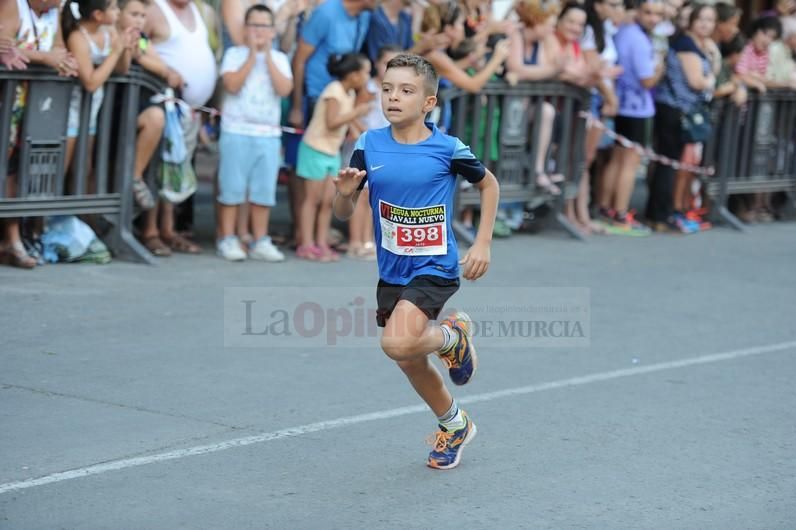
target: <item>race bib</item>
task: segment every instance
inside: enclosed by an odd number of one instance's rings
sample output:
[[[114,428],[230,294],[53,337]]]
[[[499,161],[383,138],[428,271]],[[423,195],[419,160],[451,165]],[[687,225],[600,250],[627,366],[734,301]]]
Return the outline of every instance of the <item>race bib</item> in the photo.
[[[395,205],[379,200],[379,213],[382,238],[381,247],[396,255],[405,255],[426,256],[447,254],[446,209],[445,204],[420,208],[406,208]]]

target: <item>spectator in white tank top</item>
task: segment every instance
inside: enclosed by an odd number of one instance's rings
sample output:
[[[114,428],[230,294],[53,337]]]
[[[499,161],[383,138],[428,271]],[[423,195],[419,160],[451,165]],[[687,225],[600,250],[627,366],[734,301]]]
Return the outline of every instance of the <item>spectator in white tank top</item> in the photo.
[[[184,84],[181,90],[181,97],[191,106],[204,105],[212,96],[217,82],[217,64],[208,40],[208,29],[199,10],[193,0],[154,0],[147,12],[146,31],[158,53],[165,63],[182,77]],[[201,251],[200,247],[174,231],[174,218],[173,205],[163,201],[162,206],[162,214],[164,221],[161,227],[161,239],[175,251],[195,254]],[[187,151],[187,157],[191,159],[197,144],[199,130],[201,125],[201,116],[196,113],[186,113],[182,120],[183,130]]]

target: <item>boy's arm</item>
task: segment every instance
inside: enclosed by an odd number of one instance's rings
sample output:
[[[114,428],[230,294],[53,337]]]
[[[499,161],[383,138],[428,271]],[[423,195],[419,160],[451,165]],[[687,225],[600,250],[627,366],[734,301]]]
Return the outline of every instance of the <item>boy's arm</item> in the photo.
[[[241,89],[255,64],[256,56],[256,52],[250,49],[244,63],[236,70],[225,71],[222,76],[224,90],[231,94],[237,94]],[[222,70],[225,70],[223,63],[222,65]]]
[[[451,163],[451,174],[460,175],[479,189],[481,197],[481,219],[474,243],[460,262],[463,267],[463,278],[470,280],[475,280],[484,275],[488,268],[490,261],[490,247],[499,198],[499,187],[495,177],[473,154],[467,146],[457,139]]]
[[[354,211],[358,199],[367,179],[365,156],[364,155],[364,137],[367,133],[363,133],[358,140],[351,158],[350,166],[341,170],[337,176],[332,178],[337,189],[333,205],[333,211],[335,216],[340,220],[346,220],[350,218]]]
[[[481,214],[478,229],[474,243],[460,261],[463,268],[463,277],[468,280],[476,280],[487,272],[491,258],[490,248],[499,199],[499,186],[497,180],[491,171],[485,169],[485,176],[476,185],[480,192],[481,198]]]
[[[293,89],[293,80],[290,74],[285,74],[276,62],[282,59],[276,59],[270,48],[265,51],[266,65],[274,90],[279,96],[284,97],[289,96]],[[285,57],[283,68],[290,73],[290,65]]]

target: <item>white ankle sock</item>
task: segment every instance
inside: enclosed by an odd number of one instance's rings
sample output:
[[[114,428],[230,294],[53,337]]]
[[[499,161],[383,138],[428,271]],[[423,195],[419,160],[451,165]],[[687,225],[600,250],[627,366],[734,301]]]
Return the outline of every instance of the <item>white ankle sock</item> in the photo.
[[[439,424],[449,432],[453,432],[461,429],[466,426],[466,422],[455,400],[454,400],[449,410],[442,416],[438,418]]]
[[[445,325],[440,326],[443,333],[444,339],[444,343],[440,351],[444,352],[448,351],[456,345],[458,341],[458,334],[456,331]]]

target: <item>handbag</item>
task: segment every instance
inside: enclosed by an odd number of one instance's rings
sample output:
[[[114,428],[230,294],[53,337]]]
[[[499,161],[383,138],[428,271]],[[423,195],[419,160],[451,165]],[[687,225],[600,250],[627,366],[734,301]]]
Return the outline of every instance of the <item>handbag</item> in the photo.
[[[690,113],[682,112],[680,120],[681,128],[686,143],[705,143],[712,136],[712,125],[710,119],[710,112],[706,103],[700,103]]]

